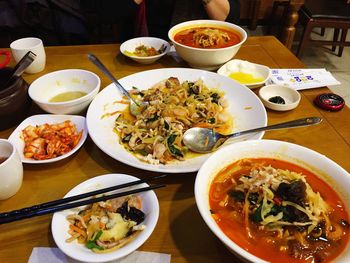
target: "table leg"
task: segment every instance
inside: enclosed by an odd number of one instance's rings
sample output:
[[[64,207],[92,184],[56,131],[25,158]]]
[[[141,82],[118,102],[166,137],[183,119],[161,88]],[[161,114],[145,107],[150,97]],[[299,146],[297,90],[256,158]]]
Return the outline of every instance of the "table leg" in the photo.
[[[291,0],[288,7],[288,14],[283,27],[282,32],[281,40],[284,45],[288,48],[291,49],[293,42],[295,34],[296,29],[295,26],[298,21],[299,16],[298,12],[302,5],[304,4],[305,0]]]

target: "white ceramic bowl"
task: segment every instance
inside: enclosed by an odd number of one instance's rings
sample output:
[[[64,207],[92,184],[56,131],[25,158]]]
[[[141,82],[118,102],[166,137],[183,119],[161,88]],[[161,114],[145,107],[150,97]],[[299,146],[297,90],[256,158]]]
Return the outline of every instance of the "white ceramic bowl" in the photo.
[[[286,111],[291,110],[295,108],[299,105],[301,98],[301,96],[299,92],[292,88],[286,86],[271,84],[273,85],[269,85],[262,87],[259,91],[259,96],[265,106],[273,110],[280,111]],[[269,101],[270,97],[271,98],[278,96],[284,99],[285,103],[286,104],[280,104]]]
[[[229,61],[222,66],[218,69],[217,73],[224,76],[230,77],[230,74],[235,73],[249,74],[255,79],[262,79],[255,81],[251,82],[237,79],[233,78],[233,79],[237,81],[241,84],[245,85],[250,88],[256,88],[260,87],[266,83],[270,77],[270,68],[266,66],[260,64],[252,63],[251,62],[237,59],[234,59]]]
[[[226,62],[234,57],[240,48],[247,38],[247,34],[244,29],[232,23],[214,20],[194,20],[181,23],[176,25],[169,30],[168,34],[169,40],[173,43],[177,53],[179,54],[181,58],[185,60],[191,67],[208,70],[215,70],[217,69]],[[237,44],[229,47],[213,49],[197,48],[186,46],[175,41],[174,36],[180,31],[190,28],[203,27],[201,26],[206,26],[217,27],[232,30],[239,34],[241,41]]]
[[[220,170],[240,159],[245,158],[258,158],[262,157],[271,158],[276,158],[296,164],[313,172],[330,185],[338,193],[345,205],[347,211],[350,211],[350,192],[346,189],[350,189],[350,174],[344,169],[334,162],[323,155],[307,148],[287,142],[271,140],[256,140],[254,141],[245,141],[230,145],[219,150],[209,157],[198,172],[195,183],[195,197],[198,208],[202,217],[213,233],[236,255],[243,258],[248,261],[258,263],[266,262],[243,249],[225,235],[212,217],[210,210],[208,194],[211,183],[214,178]],[[350,255],[350,242],[347,247],[334,262],[343,263],[348,262]]]
[[[42,109],[47,112],[57,114],[78,114],[85,110],[90,103],[99,91],[101,80],[95,73],[86,70],[76,69],[67,69],[53,72],[44,75],[34,81],[30,86],[28,90],[29,95],[34,102]],[[63,102],[49,102],[50,99],[59,94],[71,91],[78,91],[88,93],[85,95],[76,99]]]
[[[128,40],[121,44],[120,49],[121,53],[126,56],[135,61],[142,64],[149,64],[153,63],[162,57],[169,51],[170,47],[169,43],[166,41],[162,39],[153,37],[138,37],[140,38],[135,38]],[[154,56],[142,57],[131,54],[135,51],[136,47],[140,46],[144,45],[148,47],[153,47],[157,50],[161,49],[163,45],[164,48],[165,46],[165,50],[161,53],[157,55]]]
[[[152,233],[157,223],[159,215],[159,203],[154,191],[149,191],[138,194],[142,200],[142,206],[141,210],[145,213],[145,219],[143,223],[146,227],[143,231],[138,234],[135,239],[118,250],[108,253],[97,254],[86,248],[83,244],[79,244],[75,241],[70,244],[64,241],[71,236],[68,234],[69,224],[65,217],[68,215],[80,211],[79,208],[71,209],[55,213],[53,216],[51,227],[53,237],[58,247],[67,255],[77,260],[84,262],[105,262],[115,260],[126,256],[134,251],[142,245],[149,237]],[[139,179],[130,175],[120,174],[107,174],[92,178],[78,185],[68,192],[65,197],[76,195],[91,191],[137,180]],[[143,183],[136,187],[147,187],[147,184]],[[126,188],[122,189],[125,191]]]

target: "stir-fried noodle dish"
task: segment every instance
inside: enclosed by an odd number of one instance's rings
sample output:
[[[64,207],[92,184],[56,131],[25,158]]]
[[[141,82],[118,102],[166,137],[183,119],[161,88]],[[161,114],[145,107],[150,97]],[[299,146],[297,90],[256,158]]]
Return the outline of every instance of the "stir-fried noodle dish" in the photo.
[[[225,110],[228,105],[224,98],[223,92],[215,89],[209,89],[200,79],[194,82],[188,81],[180,82],[178,78],[171,77],[163,81],[146,90],[139,90],[136,88],[131,91],[132,95],[136,101],[146,102],[147,106],[143,108],[142,112],[135,117],[130,114],[130,110],[128,107],[118,115],[115,124],[115,129],[120,137],[120,140],[126,149],[135,154],[136,157],[143,161],[153,164],[165,164],[174,160],[184,160],[188,150],[184,145],[182,141],[183,135],[186,130],[193,127],[201,127],[212,128],[223,133],[231,132],[232,118]]]
[[[226,235],[246,250],[268,261],[279,262],[314,262],[327,262],[337,256],[345,247],[348,241],[349,233],[348,216],[343,203],[331,187],[311,172],[296,165],[281,160],[263,158],[259,159],[243,159],[230,165],[224,169],[216,176],[211,185],[209,199],[212,216]]]
[[[141,210],[141,201],[139,197],[131,195],[131,196],[116,198],[102,202],[94,203],[78,213],[71,214],[66,217],[69,222],[69,233],[71,237],[66,240],[66,242],[72,242],[76,239],[79,244],[84,244],[87,248],[96,253],[105,253],[114,251],[124,246],[134,239],[138,233],[146,227],[141,223],[144,221],[145,215]]]

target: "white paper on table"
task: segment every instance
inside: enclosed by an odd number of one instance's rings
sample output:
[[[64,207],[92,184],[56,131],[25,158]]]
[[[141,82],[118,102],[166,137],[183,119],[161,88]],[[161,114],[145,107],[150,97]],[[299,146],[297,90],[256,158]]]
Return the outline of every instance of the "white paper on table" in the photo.
[[[76,263],[80,262],[69,257],[64,254],[61,250],[57,248],[43,247],[37,247],[33,249],[31,255],[27,263],[48,263],[46,262],[55,263]],[[159,253],[151,252],[135,251],[127,256],[121,259],[110,261],[112,263],[170,263],[171,256],[168,254]]]
[[[270,82],[275,84],[288,86],[297,90],[308,89],[342,84],[336,80],[330,72],[323,68],[320,69],[271,69],[271,73]]]

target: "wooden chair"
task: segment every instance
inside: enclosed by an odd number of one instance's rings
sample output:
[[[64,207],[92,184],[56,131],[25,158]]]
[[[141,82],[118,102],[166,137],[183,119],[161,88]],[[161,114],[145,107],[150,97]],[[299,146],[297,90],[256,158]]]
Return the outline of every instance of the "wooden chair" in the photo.
[[[332,46],[332,51],[336,51],[336,47],[339,47],[338,56],[341,57],[345,46],[350,46],[350,42],[346,41],[347,32],[350,27],[350,6],[347,2],[347,0],[306,0],[299,13],[300,17],[299,18],[300,23],[305,27],[298,47],[297,56],[301,57],[306,47],[313,45],[328,45]],[[334,31],[333,40],[325,40],[321,39],[319,40],[311,39],[310,35],[314,27],[321,27],[321,36],[324,35],[324,28],[332,28]],[[339,39],[339,34],[341,35],[340,40]]]

